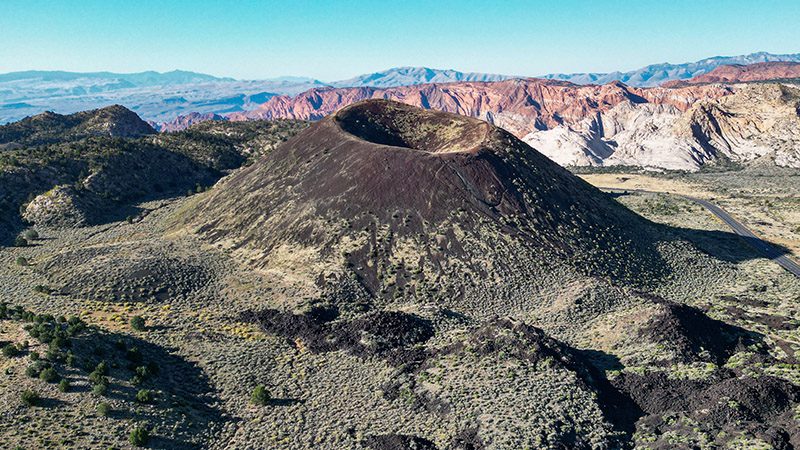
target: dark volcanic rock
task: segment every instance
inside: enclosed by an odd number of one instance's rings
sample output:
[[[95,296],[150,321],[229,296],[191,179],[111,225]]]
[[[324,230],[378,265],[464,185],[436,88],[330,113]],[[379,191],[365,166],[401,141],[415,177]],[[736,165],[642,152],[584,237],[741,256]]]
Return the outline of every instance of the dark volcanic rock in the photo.
[[[451,114],[423,110],[397,103],[377,100],[354,104],[315,124],[252,165],[228,178],[187,213],[182,222],[211,242],[224,242],[234,248],[256,251],[261,256],[248,259],[252,265],[263,266],[276,248],[289,245],[315,248],[325,260],[338,265],[343,254],[345,264],[355,269],[362,284],[373,294],[398,295],[411,280],[447,278],[435,288],[455,298],[465,290],[497,290],[487,284],[495,276],[505,275],[509,279],[526,277],[519,270],[533,270],[538,265],[567,264],[581,272],[623,279],[655,278],[664,270],[659,256],[648,239],[648,223],[503,130],[478,120]],[[398,240],[414,246],[403,263],[423,268],[398,268],[389,256],[399,251]],[[470,284],[447,275],[453,268],[462,266],[475,275]],[[345,239],[361,243],[349,251],[340,247]],[[395,286],[384,282],[396,272],[400,276]],[[376,235],[388,232],[388,238]]]
[[[770,443],[775,448],[792,448],[800,442],[800,434],[794,418],[794,410],[800,400],[800,388],[787,381],[767,376],[756,378],[748,376],[737,376],[733,371],[719,370],[710,377],[700,380],[675,379],[662,372],[641,375],[624,373],[613,380],[613,384],[632,398],[646,415],[639,422],[639,429],[657,429],[659,435],[681,426],[679,421],[669,421],[668,417],[680,414],[700,422],[703,430],[715,433],[720,431],[747,430]],[[651,448],[670,448],[668,442],[658,442]]]
[[[380,311],[370,312],[349,320],[336,320],[339,314],[335,309],[316,307],[303,314],[284,313],[276,310],[251,311],[241,314],[242,320],[258,323],[264,330],[291,339],[301,339],[304,346],[315,352],[324,352],[344,349],[354,354],[363,356],[372,355],[386,355],[388,352],[425,342],[433,336],[433,329],[428,321],[407,313],[391,311]]]
[[[660,309],[640,330],[640,337],[652,342],[658,342],[666,347],[675,349],[679,362],[707,361],[720,365],[725,363],[733,354],[761,341],[760,337],[756,334],[711,318],[701,311],[697,309],[686,305],[670,302],[654,296],[649,296]]]

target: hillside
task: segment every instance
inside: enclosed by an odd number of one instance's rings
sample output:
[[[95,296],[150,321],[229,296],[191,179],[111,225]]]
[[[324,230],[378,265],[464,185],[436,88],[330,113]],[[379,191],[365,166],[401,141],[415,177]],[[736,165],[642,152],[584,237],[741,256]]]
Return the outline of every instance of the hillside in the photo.
[[[60,142],[75,141],[89,137],[105,136],[126,138],[143,136],[149,134],[155,134],[155,130],[131,111],[118,105],[90,111],[84,111],[69,115],[63,115],[47,112],[9,124],[0,126],[0,148],[5,147],[34,146]]]
[[[158,135],[135,114],[120,107],[65,116],[46,114],[2,127],[0,131],[5,137],[17,139],[0,150],[0,242],[10,244],[23,225],[22,219],[43,226],[83,226],[125,216],[136,217],[144,212],[128,207],[131,203],[150,198],[168,197],[211,186],[223,175],[222,171],[234,169],[267,152],[305,127],[305,123],[288,121],[248,123],[205,123],[179,133]],[[147,133],[137,135],[137,129]]]
[[[441,289],[456,290],[455,296],[486,295],[497,287],[494,281],[524,268],[535,271],[540,264],[568,263],[575,270],[634,280],[643,273],[655,274],[660,268],[647,239],[631,231],[640,228],[639,219],[505,132],[482,121],[451,114],[423,110],[394,102],[374,100],[356,103],[319,122],[251,166],[228,178],[186,214],[188,224],[209,240],[237,250],[257,267],[267,267],[282,254],[314,257],[306,263],[338,273],[343,267],[356,267],[360,287],[373,295],[427,295],[434,281]]]
[[[724,365],[746,346],[757,356],[743,356],[745,365],[765,356],[761,341],[741,330],[651,292],[670,292],[712,272],[722,278],[732,276],[716,257],[698,251],[676,230],[668,231],[650,223],[584,183],[504,131],[478,120],[382,100],[368,100],[351,105],[316,123],[266,156],[185,204],[171,217],[172,234],[182,237],[185,230],[279,286],[292,286],[269,296],[258,306],[242,303],[239,319],[321,361],[314,384],[354,387],[342,374],[390,366],[389,377],[370,375],[358,379],[381,392],[380,402],[358,394],[343,404],[308,384],[304,389],[324,407],[308,411],[317,427],[344,416],[366,431],[364,439],[333,432],[324,442],[375,449],[414,444],[419,448],[455,448],[463,442],[509,449],[536,442],[543,448],[625,448],[651,440],[668,449],[670,435],[684,432],[663,415],[671,411],[697,421],[722,398],[721,390],[755,413],[738,417],[757,430],[766,416],[777,419],[768,431],[758,431],[759,440],[777,432],[776,446],[799,438],[785,416],[798,399],[795,387],[774,378],[761,380],[771,390],[763,397],[786,396],[786,403],[763,403],[749,394],[753,380],[741,372],[709,369],[714,375],[695,382],[662,372],[632,371],[606,378],[609,367],[665,367]],[[384,421],[364,425],[364,414],[377,408],[384,414],[399,403],[409,406],[403,417],[417,426],[386,433]],[[508,419],[457,426],[456,421],[483,408]],[[722,405],[719,420],[698,429],[701,434],[738,426]],[[555,418],[571,431],[535,437],[552,429]],[[552,405],[545,415],[526,408],[531,402]],[[512,374],[498,376],[497,361],[510,365]],[[292,437],[298,439],[309,445],[311,437],[302,431]],[[713,440],[722,446],[731,438],[721,435]],[[668,396],[673,390],[682,393],[688,401]],[[433,415],[438,425],[419,425]],[[577,341],[592,350],[577,350]],[[514,421],[520,414],[534,420]],[[562,401],[566,390],[573,402]]]

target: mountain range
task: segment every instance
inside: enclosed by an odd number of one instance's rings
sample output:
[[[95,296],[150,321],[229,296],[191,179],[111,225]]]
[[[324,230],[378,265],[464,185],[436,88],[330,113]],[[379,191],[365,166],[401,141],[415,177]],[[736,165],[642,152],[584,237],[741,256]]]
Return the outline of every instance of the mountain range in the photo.
[[[794,54],[773,54],[765,52],[758,52],[753,54],[734,56],[719,56],[708,58],[694,62],[679,64],[664,63],[649,65],[642,68],[626,72],[592,73],[550,74],[541,76],[541,78],[562,80],[578,84],[603,84],[615,81],[620,81],[632,86],[645,87],[657,86],[665,82],[676,80],[684,80],[708,73],[718,67],[726,65],[747,65],[759,63],[784,61],[789,62],[800,62],[800,53]]]
[[[81,73],[57,71],[29,71],[0,74],[0,124],[14,121],[49,110],[64,114],[93,109],[115,104],[125,105],[146,120],[154,123],[169,122],[178,116],[191,113],[208,114],[224,114],[252,110],[276,95],[296,95],[310,89],[325,87],[360,87],[387,88],[432,83],[477,82],[490,82],[525,77],[507,75],[464,72],[417,67],[400,67],[337,81],[327,82],[305,77],[283,77],[261,80],[238,80],[185,71],[160,73],[152,71],[128,74],[105,72]],[[578,84],[604,84],[618,80],[634,87],[654,86],[667,81],[683,80],[707,73],[719,66],[730,64],[749,64],[773,61],[800,62],[800,54],[779,55],[761,52],[748,55],[709,58],[685,64],[658,64],[627,72],[560,74],[546,74],[538,77]]]

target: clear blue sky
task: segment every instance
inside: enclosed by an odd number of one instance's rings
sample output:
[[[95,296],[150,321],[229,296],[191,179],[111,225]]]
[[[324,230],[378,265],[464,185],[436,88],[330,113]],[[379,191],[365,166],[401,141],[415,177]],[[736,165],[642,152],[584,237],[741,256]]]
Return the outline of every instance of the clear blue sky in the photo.
[[[776,53],[800,53],[800,0],[657,0],[621,1],[584,0],[536,1],[439,1],[393,0],[371,1],[350,0],[328,1],[173,0],[155,1],[133,0],[0,0],[0,72],[35,69],[82,71],[106,70],[120,72],[181,69],[239,78],[263,78],[284,75],[305,75],[328,81],[402,65],[408,65],[521,75],[536,75],[552,72],[601,71],[636,68],[650,63],[694,61],[708,56],[742,54],[761,50]]]

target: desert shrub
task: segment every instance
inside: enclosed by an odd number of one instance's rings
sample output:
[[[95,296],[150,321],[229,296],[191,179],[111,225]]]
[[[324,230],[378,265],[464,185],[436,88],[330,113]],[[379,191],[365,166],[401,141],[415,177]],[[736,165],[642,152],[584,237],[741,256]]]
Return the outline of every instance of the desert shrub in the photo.
[[[20,352],[19,348],[15,345],[11,343],[10,343],[2,347],[2,353],[6,358],[10,358],[18,356]]]
[[[35,406],[39,403],[40,399],[39,394],[35,391],[31,390],[24,390],[21,395],[21,399],[24,405],[29,406]]]
[[[146,327],[145,320],[143,317],[136,315],[138,316],[133,316],[130,320],[130,324],[131,328],[137,331],[144,331]]]
[[[136,397],[137,402],[141,403],[145,403],[145,404],[154,402],[155,397],[153,392],[147,389],[142,389],[137,392]]]
[[[62,379],[58,384],[58,388],[60,392],[68,392],[70,388],[70,384],[68,380],[64,379]]]
[[[129,437],[129,441],[133,446],[138,447],[142,447],[146,445],[149,440],[149,433],[146,428],[136,426],[130,433]]]
[[[42,285],[36,285],[33,289],[35,292],[43,294],[48,294],[48,295],[52,293],[52,289],[46,286]]]
[[[251,403],[256,405],[263,406],[267,405],[271,397],[269,392],[263,384],[259,384],[261,385],[256,386],[251,395]]]
[[[102,362],[98,363],[93,371],[93,373],[97,373],[99,376],[103,376],[108,374],[108,365],[106,361],[100,361]]]
[[[50,364],[43,361],[35,361],[26,368],[26,375],[32,378],[40,377],[40,375],[45,369],[50,368]]]
[[[54,383],[60,379],[59,375],[53,367],[49,367],[41,371],[39,377],[42,380],[49,383]]]
[[[36,240],[40,237],[37,231],[33,229],[29,229],[24,232],[23,236],[27,241],[31,241]]]
[[[28,241],[22,236],[20,235],[15,238],[14,245],[16,247],[25,247],[28,245]]]
[[[144,379],[140,376],[138,374],[134,375],[129,379],[129,383],[133,386],[137,386],[141,385],[144,381]]]
[[[93,386],[92,391],[95,395],[104,396],[107,394],[109,385],[107,379],[103,378],[101,381]]]
[[[96,410],[99,415],[104,417],[108,416],[111,410],[110,406],[108,403],[102,402],[97,405]]]
[[[137,348],[139,347],[131,347],[133,348],[127,350],[126,355],[126,359],[133,363],[137,364],[142,362],[143,358],[141,351]]]
[[[57,332],[50,342],[50,349],[54,349],[56,350],[66,348],[70,346],[70,341],[64,336]]]

